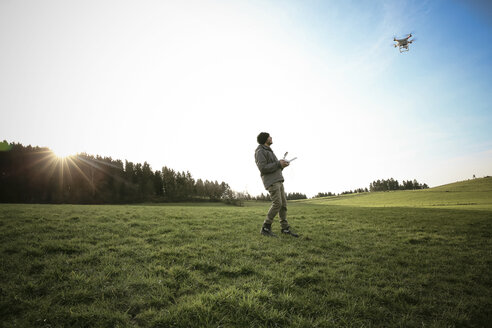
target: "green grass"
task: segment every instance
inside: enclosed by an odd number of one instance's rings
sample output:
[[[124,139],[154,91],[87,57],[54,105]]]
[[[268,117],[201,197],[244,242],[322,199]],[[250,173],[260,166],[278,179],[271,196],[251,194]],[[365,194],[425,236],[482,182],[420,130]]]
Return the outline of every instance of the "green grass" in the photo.
[[[454,183],[430,189],[420,190],[381,192],[354,194],[328,197],[304,201],[308,203],[324,205],[339,205],[352,206],[375,207],[428,207],[451,208],[466,210],[485,210],[492,211],[492,177],[489,177]]]
[[[0,205],[0,319],[4,327],[487,327],[492,320],[492,210],[482,210],[432,207],[371,207],[291,202],[289,206],[289,221],[302,238],[296,239],[286,236],[275,239],[260,236],[259,231],[268,203],[250,203],[241,208],[218,205],[111,206],[71,205]]]

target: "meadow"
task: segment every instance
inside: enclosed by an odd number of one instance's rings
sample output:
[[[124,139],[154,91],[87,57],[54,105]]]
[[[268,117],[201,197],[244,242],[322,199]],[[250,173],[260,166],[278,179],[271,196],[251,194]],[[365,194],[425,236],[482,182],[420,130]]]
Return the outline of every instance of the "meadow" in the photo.
[[[410,192],[377,193],[333,199],[329,198],[289,203],[288,217],[292,227],[301,237],[282,236],[271,238],[260,236],[259,231],[269,203],[249,202],[243,208],[216,204],[110,205],[48,205],[0,204],[0,322],[3,327],[488,327],[492,321],[492,210],[488,205],[492,200],[492,180],[477,179],[476,183],[463,183],[442,189],[436,188],[422,191],[416,196]],[[421,204],[415,197],[429,200]],[[277,221],[272,228],[279,233]]]

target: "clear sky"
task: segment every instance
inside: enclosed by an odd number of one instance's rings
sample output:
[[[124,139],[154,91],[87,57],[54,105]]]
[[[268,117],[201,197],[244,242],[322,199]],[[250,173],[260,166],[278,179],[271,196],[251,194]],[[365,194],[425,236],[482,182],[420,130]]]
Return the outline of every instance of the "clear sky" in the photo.
[[[492,174],[492,6],[485,1],[219,1],[147,1],[0,0],[0,140],[49,147],[61,155],[83,152],[150,164],[155,171],[167,166],[180,171],[189,170],[196,179],[226,181],[235,190],[258,194],[264,191],[254,160],[257,133],[265,130],[273,136],[273,149],[280,158],[286,152],[299,158],[284,171],[286,192],[303,192],[310,197],[319,192],[338,192],[367,186],[374,180],[392,178],[400,180],[416,179],[431,186]],[[416,39],[408,53],[401,54],[392,45],[393,36],[404,36],[412,31]]]

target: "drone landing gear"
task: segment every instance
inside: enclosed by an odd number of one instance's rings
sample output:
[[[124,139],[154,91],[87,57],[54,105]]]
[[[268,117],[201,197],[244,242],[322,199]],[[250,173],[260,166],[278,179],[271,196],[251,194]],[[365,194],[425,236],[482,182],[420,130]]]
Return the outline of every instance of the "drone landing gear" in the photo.
[[[407,47],[399,47],[400,54],[401,53],[410,51],[409,50],[409,48]]]

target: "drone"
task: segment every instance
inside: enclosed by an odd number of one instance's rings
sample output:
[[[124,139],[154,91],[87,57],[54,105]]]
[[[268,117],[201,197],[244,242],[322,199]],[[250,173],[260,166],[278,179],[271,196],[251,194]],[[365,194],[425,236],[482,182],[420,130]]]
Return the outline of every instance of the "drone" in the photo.
[[[409,44],[411,44],[415,39],[410,40],[410,39],[412,36],[411,32],[407,37],[401,39],[397,39],[395,36],[393,41],[397,43],[393,45],[395,48],[398,47],[400,52],[401,53],[410,51],[409,50]]]

